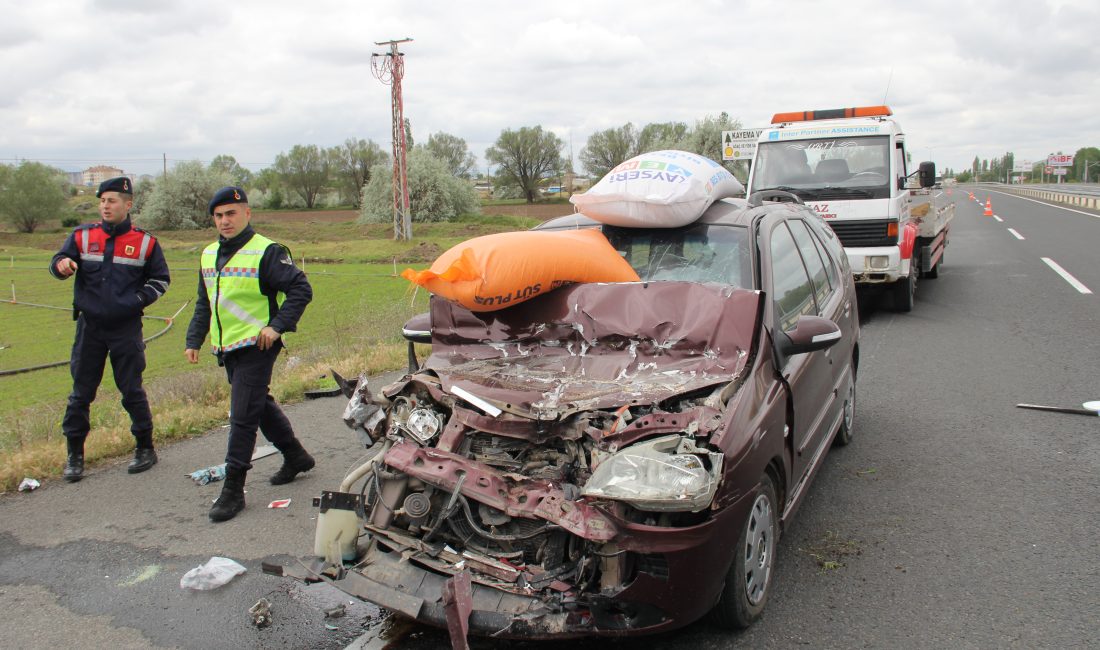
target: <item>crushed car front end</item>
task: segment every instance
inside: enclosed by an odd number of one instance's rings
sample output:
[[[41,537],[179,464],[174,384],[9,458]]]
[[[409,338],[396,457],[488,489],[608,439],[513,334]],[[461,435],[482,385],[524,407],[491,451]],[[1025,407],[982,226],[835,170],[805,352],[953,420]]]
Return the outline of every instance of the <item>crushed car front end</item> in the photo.
[[[449,628],[451,633],[533,638],[652,633],[685,625],[705,614],[718,599],[732,558],[731,547],[751,508],[758,471],[740,471],[766,456],[747,422],[759,420],[766,408],[736,409],[740,394],[762,389],[751,375],[761,334],[761,293],[727,286],[677,282],[571,286],[507,310],[476,314],[437,299],[431,304],[432,354],[421,369],[375,395],[361,382],[344,417],[377,452],[337,491],[321,497],[322,514],[354,512],[356,541],[347,531],[318,533],[317,552],[342,566],[334,583],[346,592],[416,620]]]

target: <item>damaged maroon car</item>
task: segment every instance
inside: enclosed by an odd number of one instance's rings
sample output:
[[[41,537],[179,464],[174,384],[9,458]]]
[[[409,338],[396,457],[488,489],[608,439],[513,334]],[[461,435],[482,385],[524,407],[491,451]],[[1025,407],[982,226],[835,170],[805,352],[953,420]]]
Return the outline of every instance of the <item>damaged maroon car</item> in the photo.
[[[345,420],[377,452],[335,491],[322,494],[315,552],[328,558],[338,588],[410,618],[450,629],[453,640],[471,634],[532,638],[648,634],[683,626],[707,614],[722,627],[745,627],[758,617],[768,600],[779,532],[797,508],[830,446],[851,440],[859,328],[854,288],[841,245],[812,211],[799,204],[722,200],[688,226],[672,229],[615,228],[575,215],[548,222],[542,228],[598,228],[638,272],[642,283],[570,285],[504,310],[475,313],[441,299],[432,299],[430,317],[409,322],[404,331],[409,340],[430,339],[431,354],[420,368],[374,394],[363,381],[351,388]]]

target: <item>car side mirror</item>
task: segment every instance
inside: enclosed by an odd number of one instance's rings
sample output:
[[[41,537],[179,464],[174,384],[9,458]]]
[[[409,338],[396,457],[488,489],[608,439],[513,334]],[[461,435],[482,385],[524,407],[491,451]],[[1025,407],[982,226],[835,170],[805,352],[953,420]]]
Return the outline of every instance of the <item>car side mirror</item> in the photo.
[[[799,317],[794,329],[787,332],[780,333],[778,337],[778,346],[781,353],[784,357],[827,349],[839,341],[842,337],[842,333],[838,325],[829,319],[817,316],[804,315]]]
[[[402,329],[402,335],[408,342],[408,373],[413,373],[419,370],[419,365],[415,351],[415,343],[432,344],[430,313],[423,313],[412,317],[405,323]]]
[[[925,161],[919,164],[919,177],[921,188],[931,188],[935,183],[936,171],[934,162]]]

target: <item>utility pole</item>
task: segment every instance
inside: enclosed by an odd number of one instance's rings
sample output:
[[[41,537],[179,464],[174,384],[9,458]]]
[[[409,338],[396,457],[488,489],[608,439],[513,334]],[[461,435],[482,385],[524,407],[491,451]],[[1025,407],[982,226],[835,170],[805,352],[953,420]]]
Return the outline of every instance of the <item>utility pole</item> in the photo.
[[[412,234],[407,177],[407,144],[405,134],[405,122],[403,114],[402,80],[404,75],[403,54],[397,49],[400,43],[412,42],[412,38],[375,42],[381,46],[388,45],[390,52],[383,54],[373,53],[371,59],[374,76],[391,88],[393,172],[394,240],[412,240]]]
[[[167,168],[166,153],[162,153],[163,163],[163,173],[162,178],[166,178],[167,172]]]

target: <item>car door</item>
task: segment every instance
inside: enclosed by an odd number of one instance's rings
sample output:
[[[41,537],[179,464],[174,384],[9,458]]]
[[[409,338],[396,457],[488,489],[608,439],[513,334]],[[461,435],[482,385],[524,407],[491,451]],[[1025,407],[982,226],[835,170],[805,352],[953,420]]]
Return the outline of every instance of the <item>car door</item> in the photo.
[[[821,422],[809,443],[811,451],[824,444],[839,425],[842,414],[842,386],[846,385],[849,361],[851,357],[851,302],[840,288],[838,275],[831,259],[822,249],[809,224],[803,219],[790,219],[788,224],[808,272],[818,307],[818,315],[831,320],[841,328],[842,338],[837,344],[814,354],[820,355],[827,366],[830,392],[820,414]]]
[[[836,409],[832,372],[829,359],[821,351],[787,356],[778,355],[779,370],[790,389],[793,415],[790,433],[790,446],[793,475],[800,480],[809,468],[822,439],[828,432],[826,418]],[[772,222],[767,242],[769,274],[768,285],[771,301],[773,339],[778,340],[786,333],[794,329],[800,315],[819,315],[814,286],[798,246],[785,220]]]

